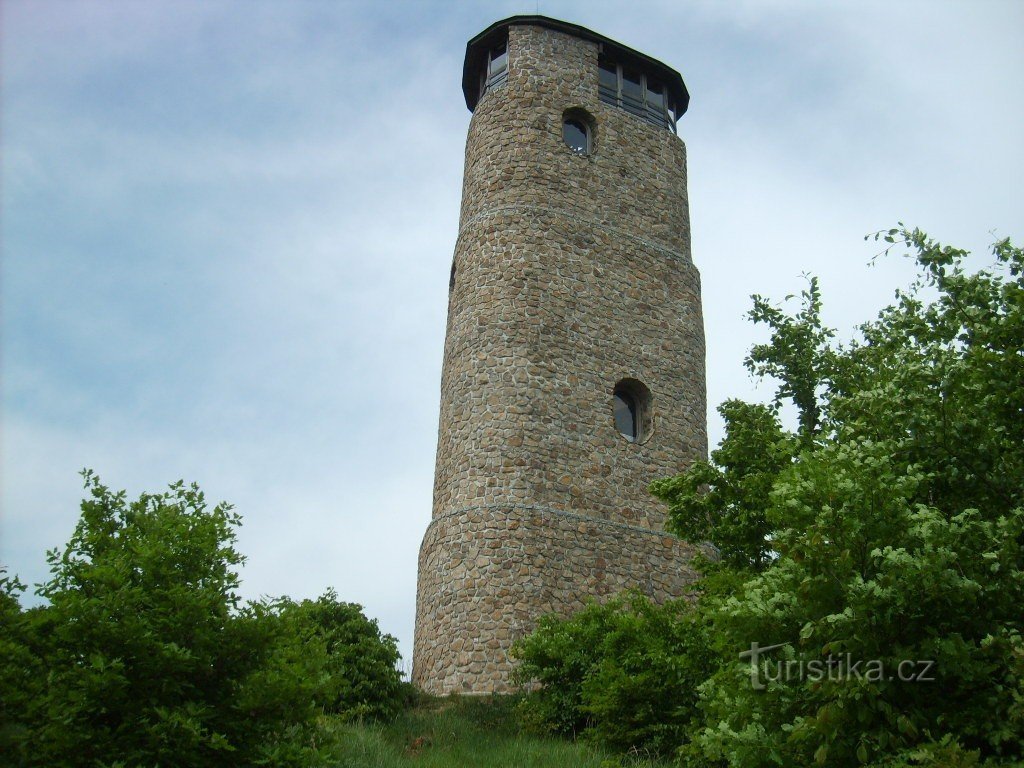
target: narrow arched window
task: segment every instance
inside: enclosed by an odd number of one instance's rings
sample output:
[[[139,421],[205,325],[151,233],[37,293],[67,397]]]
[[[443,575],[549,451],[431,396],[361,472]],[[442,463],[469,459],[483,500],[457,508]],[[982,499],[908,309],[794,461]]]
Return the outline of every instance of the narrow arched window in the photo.
[[[614,394],[614,403],[613,408],[615,425],[620,434],[634,443],[638,437],[637,429],[638,423],[637,402],[629,393],[623,392]]]
[[[480,92],[481,96],[487,91],[506,82],[508,75],[508,47],[506,41],[502,41],[488,51],[486,63],[480,76]]]
[[[619,381],[613,389],[612,408],[615,430],[630,442],[637,443],[646,442],[653,432],[654,426],[651,391],[637,379],[627,378]]]
[[[584,155],[589,154],[590,148],[590,138],[588,126],[580,119],[573,117],[569,117],[563,120],[563,140],[568,147],[578,154]]]

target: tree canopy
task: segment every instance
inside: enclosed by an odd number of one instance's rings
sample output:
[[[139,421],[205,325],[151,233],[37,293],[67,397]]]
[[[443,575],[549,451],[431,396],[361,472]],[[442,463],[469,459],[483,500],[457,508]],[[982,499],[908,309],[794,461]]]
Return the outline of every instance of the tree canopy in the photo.
[[[143,494],[134,502],[105,486],[94,473],[87,471],[80,519],[66,547],[47,553],[52,577],[36,590],[47,604],[25,611],[16,599],[23,586],[12,578],[0,578],[0,749],[4,765],[47,766],[168,766],[309,765],[317,763],[326,737],[317,720],[322,712],[349,717],[387,717],[395,713],[406,695],[397,667],[397,646],[357,605],[339,602],[335,593],[297,603],[286,598],[244,604],[238,593],[241,556],[234,545],[241,518],[228,504],[208,505],[200,488],[177,481],[161,494]]]
[[[820,286],[812,277],[794,314],[756,295],[749,318],[769,328],[769,341],[753,347],[745,363],[755,375],[776,381],[776,394],[768,404],[727,401],[720,406],[726,436],[707,461],[698,462],[681,475],[654,483],[651,490],[670,506],[669,529],[688,540],[712,542],[720,557],[706,563],[700,597],[687,621],[702,628],[713,655],[695,705],[679,700],[694,716],[677,746],[686,765],[809,766],[1012,765],[1024,758],[1024,336],[1024,254],[1007,239],[994,243],[990,267],[970,271],[967,254],[901,225],[875,236],[888,250],[905,248],[919,267],[918,279],[845,344],[822,323]],[[784,403],[796,406],[797,428],[787,430],[779,414]],[[586,674],[604,674],[617,660],[606,654]],[[693,643],[675,645],[678,654],[694,658]],[[591,722],[590,727],[612,733],[614,724]]]

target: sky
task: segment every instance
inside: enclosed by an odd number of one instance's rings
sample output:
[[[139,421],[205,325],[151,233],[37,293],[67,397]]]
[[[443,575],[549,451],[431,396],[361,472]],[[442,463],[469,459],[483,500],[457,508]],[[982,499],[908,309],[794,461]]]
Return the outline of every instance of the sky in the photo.
[[[465,42],[497,19],[536,12],[582,25],[661,60],[681,72],[693,99],[678,129],[687,146],[693,258],[702,275],[711,442],[722,436],[714,406],[729,397],[767,400],[773,388],[752,382],[741,361],[765,333],[744,319],[754,293],[781,300],[804,287],[807,273],[820,277],[827,321],[844,335],[876,314],[913,275],[909,261],[893,255],[869,264],[880,247],[863,236],[901,221],[973,252],[980,267],[995,237],[1023,237],[1024,4],[1013,0],[646,2],[289,2],[205,0],[0,0],[0,388],[0,563],[31,585],[47,578],[45,551],[65,544],[77,521],[83,467],[133,496],[181,479],[198,482],[211,501],[230,500],[242,515],[243,595],[314,597],[333,586],[341,599],[360,603],[411,659],[418,547],[430,517],[449,268],[456,237],[468,113],[460,87]]]

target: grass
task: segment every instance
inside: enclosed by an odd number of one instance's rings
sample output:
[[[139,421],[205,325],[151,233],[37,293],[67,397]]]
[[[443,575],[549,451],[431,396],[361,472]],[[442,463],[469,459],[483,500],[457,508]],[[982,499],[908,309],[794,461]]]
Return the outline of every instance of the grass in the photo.
[[[655,768],[662,764],[636,758],[620,758],[590,745],[528,733],[521,728],[515,709],[517,702],[514,697],[453,697],[424,701],[388,724],[333,723],[331,727],[338,739],[337,756],[332,768],[468,768],[614,768],[621,766]]]

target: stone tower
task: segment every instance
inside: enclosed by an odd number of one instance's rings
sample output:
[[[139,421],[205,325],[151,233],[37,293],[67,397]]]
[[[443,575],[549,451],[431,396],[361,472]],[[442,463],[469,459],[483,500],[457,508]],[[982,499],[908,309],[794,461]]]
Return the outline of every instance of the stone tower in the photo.
[[[581,27],[541,16],[516,16],[495,24],[468,42],[462,87],[472,116],[466,148],[461,217],[451,273],[432,516],[419,556],[413,683],[435,694],[508,691],[512,664],[506,651],[544,613],[570,614],[587,603],[635,586],[657,599],[683,595],[695,575],[688,565],[694,548],[663,533],[664,509],[646,490],[652,480],[678,473],[706,453],[704,345],[699,276],[691,261],[685,149],[674,128],[690,99],[679,74],[658,61]]]

